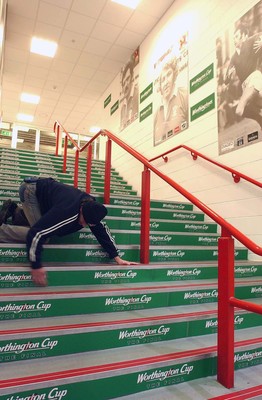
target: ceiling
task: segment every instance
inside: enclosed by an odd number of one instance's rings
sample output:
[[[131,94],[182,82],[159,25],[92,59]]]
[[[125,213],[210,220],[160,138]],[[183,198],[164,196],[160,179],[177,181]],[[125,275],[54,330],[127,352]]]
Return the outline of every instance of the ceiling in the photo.
[[[2,118],[4,122],[16,122],[17,114],[22,113],[34,115],[34,120],[30,125],[45,130],[52,130],[54,122],[57,118],[68,131],[84,134],[89,133],[89,128],[97,123],[99,114],[99,99],[120,71],[122,66],[127,62],[132,53],[141,43],[175,0],[141,0],[140,4],[136,10],[132,10],[109,0],[8,0],[4,64],[2,99],[3,114]],[[58,49],[54,59],[30,53],[29,48],[32,35],[58,42]],[[40,103],[36,105],[20,102],[20,95],[23,91],[41,96]]]

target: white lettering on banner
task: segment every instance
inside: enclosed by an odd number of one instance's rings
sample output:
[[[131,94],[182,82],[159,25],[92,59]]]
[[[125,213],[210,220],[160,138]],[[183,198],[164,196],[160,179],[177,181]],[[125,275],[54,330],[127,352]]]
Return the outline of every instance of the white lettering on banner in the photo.
[[[135,206],[139,206],[139,202],[134,200],[134,201],[121,200],[115,199],[114,202],[114,204],[119,205],[126,205]]]
[[[158,228],[159,227],[159,223],[155,222],[151,222],[153,223],[150,223],[150,227],[154,228]]]
[[[169,327],[165,327],[165,325],[161,325],[157,330],[157,328],[151,329],[153,328],[148,328],[144,330],[139,329],[135,329],[132,331],[120,331],[119,335],[119,339],[136,338],[140,339],[144,339],[146,337],[160,336],[163,335],[165,336],[168,332],[169,334],[170,329]]]
[[[37,305],[36,308],[39,310],[44,310],[46,312],[50,307],[51,309],[51,303],[46,303],[46,305],[44,301],[40,301]]]
[[[187,276],[197,276],[201,274],[201,270],[197,268],[193,268],[195,269],[187,269],[183,270],[179,269],[175,270],[168,270],[167,272],[167,276],[182,276],[180,277]]]
[[[53,350],[52,349],[57,346],[58,342],[57,340],[52,340],[49,338],[47,338],[42,341],[42,343],[41,348]]]
[[[40,301],[37,305],[35,304],[27,304],[17,305],[14,303],[10,303],[4,306],[0,306],[0,313],[11,312],[18,313],[26,311],[39,310],[43,311],[41,310],[47,311],[50,307],[51,309],[51,303],[45,303],[44,301]]]
[[[35,309],[35,304],[29,305],[30,304],[25,304],[19,305],[8,303],[10,304],[8,304],[4,306],[0,306],[0,313],[10,312],[19,313],[25,311],[30,311]]]
[[[213,69],[212,68],[208,68],[202,75],[198,77],[194,80],[193,80],[191,84],[192,84],[192,87],[198,83],[200,83],[207,77],[213,73]]]
[[[140,211],[130,210],[122,210],[122,215],[127,215],[136,216],[140,216],[141,212]]]
[[[42,342],[42,343],[38,342],[32,343],[33,342],[28,342],[19,344],[11,342],[4,345],[4,346],[0,347],[0,353],[9,353],[14,352],[15,354],[19,354],[24,352],[33,350],[38,349],[43,349],[47,350],[48,349],[52,350],[53,348],[57,346],[58,342],[57,340],[52,340],[49,338],[45,338]]]
[[[95,251],[89,250],[91,251],[87,250],[89,251],[86,251],[86,257],[92,257],[97,256],[103,258],[107,257],[106,253],[103,252],[99,250]]]
[[[241,355],[240,354],[236,354],[234,357],[234,362],[245,361],[253,361],[254,359],[258,359],[262,358],[262,351],[256,351],[256,350],[253,352],[249,352],[247,351]]]
[[[174,209],[183,209],[186,207],[182,204],[177,205],[175,204],[167,204],[163,203],[163,208]]]
[[[5,195],[11,197],[15,197],[19,194],[18,193],[14,191],[6,190],[2,189],[4,190],[0,190],[0,195]]]
[[[2,275],[0,272],[0,282],[3,281],[15,283],[22,281],[32,281],[32,278],[30,274],[26,275],[27,274],[18,275],[10,273],[5,275]]]
[[[154,235],[150,235],[150,240],[153,242],[168,242],[173,239],[172,238],[170,235],[160,235],[156,236]]]
[[[163,381],[169,378],[171,378],[175,376],[179,376],[188,375],[192,372],[194,368],[193,365],[186,364],[182,364],[181,368],[173,369],[172,368],[166,371],[159,370],[155,370],[155,371],[149,374],[147,372],[139,374],[138,373],[137,383],[147,382],[152,381]]]
[[[133,227],[140,227],[140,222],[131,222],[130,226]]]
[[[79,239],[94,239],[94,235],[91,233],[80,233],[79,235]]]
[[[200,106],[197,108],[193,109],[192,114],[193,115],[197,114],[198,113],[203,112],[209,107],[213,104],[213,100],[209,100],[211,101],[208,101],[204,104]]]
[[[218,241],[218,238],[206,237],[200,236],[198,239],[199,242],[215,243],[219,242]]]
[[[195,299],[212,298],[217,298],[218,296],[218,291],[216,290],[211,291],[213,292],[188,292],[184,294],[184,299]]]
[[[21,257],[21,256],[26,257],[26,251],[24,250],[17,251],[9,249],[8,250],[4,250],[0,249],[0,256],[9,256],[14,258]]]
[[[174,213],[173,216],[173,218],[185,219],[189,220],[192,219],[196,219],[196,215],[194,214],[186,214],[178,213]]]
[[[186,224],[185,227],[185,229],[198,230],[207,230],[208,228],[208,226],[204,224],[202,225]]]
[[[258,269],[256,268],[258,267],[252,266],[250,267],[236,267],[235,269],[235,273],[239,273],[243,275],[243,274],[250,273],[256,273]]]
[[[39,395],[41,394],[32,394],[26,397],[20,397],[19,395],[15,397],[13,396],[6,399],[9,400],[42,400],[46,399],[46,395],[44,392],[43,394]]]
[[[136,277],[137,275],[137,273],[131,270],[130,270],[126,272],[114,272],[110,271],[104,272],[95,272],[94,278],[97,279],[109,279],[113,280],[121,278],[122,279],[132,279]]]
[[[67,392],[67,390],[66,389],[62,390],[57,389],[59,388],[55,388],[53,389],[49,392],[48,399],[51,399],[60,400],[64,397],[66,396]]]
[[[252,295],[254,293],[262,293],[262,287],[261,286],[259,287],[253,287],[252,286],[251,291]]]
[[[218,321],[217,319],[215,320],[210,320],[206,321],[205,327],[208,328],[214,328],[212,327],[216,328],[218,325]],[[241,325],[243,323],[244,319],[244,318],[239,316],[238,314],[236,317],[235,315],[234,324],[237,325]]]
[[[162,257],[166,258],[175,257],[183,258],[185,254],[186,253],[180,250],[179,250],[177,251],[153,251],[153,257]]]
[[[59,390],[59,388],[57,387],[50,389],[49,393],[36,394],[34,393],[26,397],[20,397],[20,395],[12,396],[7,398],[7,400],[44,400],[48,399],[57,400],[61,400],[67,395],[68,391],[67,389]]]
[[[105,303],[106,306],[113,305],[118,305],[127,306],[135,304],[148,304],[152,299],[153,298],[146,295],[142,295],[141,297],[133,297],[129,298],[121,297],[116,299],[112,298],[106,298]]]
[[[213,251],[213,256],[218,256],[218,251],[216,250],[217,251]],[[237,251],[234,252],[235,257],[237,257],[239,254],[239,252]]]

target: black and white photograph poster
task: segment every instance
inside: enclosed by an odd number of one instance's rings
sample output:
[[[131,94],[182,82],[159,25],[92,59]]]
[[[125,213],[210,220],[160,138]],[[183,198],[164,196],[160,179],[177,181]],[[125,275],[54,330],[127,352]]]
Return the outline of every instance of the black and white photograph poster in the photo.
[[[218,137],[219,155],[224,154],[252,144],[257,143],[262,140],[262,74],[261,70],[262,66],[262,1],[260,1],[227,29],[216,41],[217,81],[217,105]]]
[[[139,87],[138,83],[139,79],[139,48],[137,48],[133,53],[129,60],[122,69],[120,75],[121,83],[120,104],[120,130],[123,130],[135,120],[138,118],[139,104]]]
[[[188,117],[189,109],[188,103],[189,93],[188,68],[188,35],[185,34],[180,37],[179,36],[169,48],[162,47],[163,50],[159,57],[154,63],[154,91],[153,108],[154,112],[153,119],[153,134],[154,146],[158,145],[188,128],[189,115]]]

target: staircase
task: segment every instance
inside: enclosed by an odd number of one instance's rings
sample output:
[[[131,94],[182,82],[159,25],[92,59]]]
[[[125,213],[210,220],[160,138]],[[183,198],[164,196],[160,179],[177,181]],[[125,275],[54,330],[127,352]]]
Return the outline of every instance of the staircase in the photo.
[[[194,392],[193,397],[187,397],[188,384],[212,378],[211,385],[216,381],[217,283],[217,251],[218,229],[215,223],[205,221],[205,216],[186,203],[151,201],[150,265],[142,265],[121,267],[109,262],[107,255],[97,243],[89,229],[84,229],[72,235],[54,239],[44,246],[43,258],[48,274],[49,287],[43,288],[34,287],[31,280],[24,244],[0,244],[0,318],[1,322],[0,341],[0,400],[52,399],[79,400],[131,399],[207,399],[207,393]],[[0,173],[1,177],[0,204],[10,197],[19,202],[18,187],[24,177],[33,175],[50,176],[65,183],[73,184],[73,160],[69,161],[66,175],[62,173],[63,158],[32,152],[7,149],[0,149]],[[122,258],[139,262],[140,224],[140,200],[135,191],[112,169],[111,198],[106,221],[117,243]],[[235,370],[262,372],[262,316],[245,311],[235,310]],[[237,248],[235,254],[236,297],[262,304],[262,263],[248,261],[246,248]],[[94,161],[92,173],[91,192],[99,201],[103,202],[103,186],[104,164],[100,161]],[[79,188],[85,190],[84,172],[86,163],[80,159],[79,174]],[[229,393],[221,385],[221,393]]]

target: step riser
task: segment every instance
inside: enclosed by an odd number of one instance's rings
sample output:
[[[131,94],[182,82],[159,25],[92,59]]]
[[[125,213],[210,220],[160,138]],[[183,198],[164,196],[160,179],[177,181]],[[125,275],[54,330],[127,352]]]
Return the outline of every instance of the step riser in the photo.
[[[217,224],[194,222],[196,223],[188,222],[172,222],[157,220],[150,220],[150,231],[153,232],[172,232],[199,233],[203,234],[208,233],[217,233]],[[141,230],[141,224],[139,219],[133,219],[135,220],[127,219],[118,220],[114,219],[111,219],[111,217],[107,217],[105,221],[111,230],[116,230],[120,229],[127,230]]]
[[[73,177],[61,175],[54,173],[50,174],[43,170],[43,172],[39,171],[35,176],[47,177],[51,177],[64,183],[68,184],[73,185]],[[5,177],[2,173],[1,178],[1,182],[9,185],[10,181],[15,184],[21,183],[26,176],[31,175],[29,174],[25,174],[14,176],[16,175],[5,175]],[[114,182],[111,182],[111,187],[114,188],[114,187],[119,190],[122,190],[131,192],[132,187],[129,185],[119,184],[114,184]],[[103,181],[99,182],[92,182],[91,180],[91,188],[100,188],[104,189],[104,183]],[[85,181],[84,180],[80,181],[80,179],[78,183],[79,187],[85,185]]]
[[[170,246],[177,246],[181,245],[188,246],[217,246],[218,242],[218,236],[190,235],[179,235],[172,233],[166,233],[161,234],[150,234],[150,245],[160,246],[162,247],[167,245]],[[49,243],[52,244],[80,244],[84,245],[91,244],[97,244],[97,241],[93,234],[88,230],[87,230],[64,236],[66,237],[56,237],[51,239]],[[118,245],[140,245],[140,235],[138,232],[134,232],[123,235],[126,232],[121,231],[117,232],[111,232],[113,238]]]
[[[164,282],[185,281],[189,280],[193,281],[197,281],[209,279],[217,279],[217,266],[205,266],[197,265],[195,266],[179,266],[159,269],[157,268],[143,269],[142,265],[135,269],[103,269],[99,271],[91,268],[78,270],[77,265],[70,270],[59,267],[60,270],[55,270],[51,267],[48,271],[48,282],[49,286],[72,286],[87,285],[126,284],[152,282]],[[0,289],[34,287],[31,276],[28,268],[21,267],[20,270],[14,271],[9,268],[1,267],[0,272]],[[253,278],[262,276],[262,265],[248,266],[243,267],[239,266],[235,266],[235,278]]]
[[[209,303],[213,303],[217,302],[218,292],[216,286],[204,289],[178,289],[173,291],[169,290],[162,292],[160,287],[158,293],[153,292],[149,289],[145,290],[141,289],[141,294],[137,294],[135,291],[131,294],[126,295],[121,293],[117,295],[108,294],[99,296],[94,293],[87,297],[84,293],[78,297],[73,292],[70,298],[67,297],[59,298],[59,292],[54,300],[53,296],[44,295],[33,300],[28,297],[27,300],[17,300],[11,297],[0,300],[0,320],[8,320],[38,318],[44,318],[58,316],[79,315],[83,314],[115,312],[141,310],[186,305]],[[262,285],[246,286],[236,287],[235,293],[237,298],[242,299],[246,299],[262,297]]]
[[[33,168],[24,168],[20,167],[11,169],[10,167],[0,168],[1,180],[22,180],[26,176],[45,175],[56,176],[61,179],[66,178],[73,179],[74,174],[68,171],[67,170],[67,174],[62,173],[61,168],[54,168],[51,166],[43,166],[42,168],[38,167]],[[111,183],[122,185],[128,185],[129,189],[132,187],[126,183],[121,177],[112,175],[111,178]],[[93,181],[104,182],[104,174],[96,172],[91,172],[91,180]],[[78,176],[80,182],[84,183],[86,180],[85,174],[80,172]]]
[[[50,263],[94,263],[101,264],[108,262],[108,255],[102,248],[93,246],[81,246],[84,248],[76,248],[73,246],[46,245],[42,254],[43,263],[47,262]],[[150,262],[155,263],[165,262],[165,263],[190,261],[194,262],[203,261],[217,261],[218,257],[218,251],[213,249],[206,248],[201,250],[195,249],[167,249],[160,250],[155,247],[154,249],[150,248],[149,256]],[[4,247],[0,247],[0,263],[27,263],[27,256],[25,246],[21,247],[12,247],[12,249],[7,249]],[[121,258],[136,262],[139,262],[140,256],[140,252],[138,247],[133,246],[133,248],[123,248],[124,246],[119,246],[119,255]],[[246,260],[247,256],[247,251],[244,249],[238,249],[235,253],[235,260]]]

